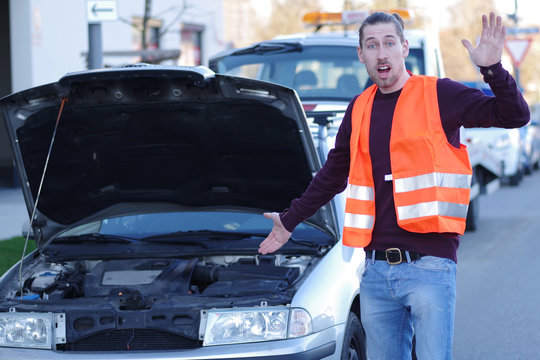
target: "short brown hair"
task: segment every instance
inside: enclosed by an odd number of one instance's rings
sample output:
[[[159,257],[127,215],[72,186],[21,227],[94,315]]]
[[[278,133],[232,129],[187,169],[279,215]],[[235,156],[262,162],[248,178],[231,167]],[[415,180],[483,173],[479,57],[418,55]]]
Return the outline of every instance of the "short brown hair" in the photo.
[[[391,14],[384,12],[374,12],[367,17],[362,24],[359,29],[359,44],[362,49],[362,40],[365,26],[370,25],[374,25],[380,23],[393,23],[396,29],[396,31],[402,43],[404,42],[404,22],[400,15],[396,13]]]

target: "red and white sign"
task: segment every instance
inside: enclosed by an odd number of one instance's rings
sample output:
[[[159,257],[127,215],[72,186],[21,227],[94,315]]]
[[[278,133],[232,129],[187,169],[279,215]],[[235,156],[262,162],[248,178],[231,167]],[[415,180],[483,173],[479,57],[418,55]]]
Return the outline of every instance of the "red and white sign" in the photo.
[[[530,47],[533,38],[519,38],[521,39],[514,38],[510,38],[505,40],[505,48],[510,55],[514,66],[519,67],[523,61]]]

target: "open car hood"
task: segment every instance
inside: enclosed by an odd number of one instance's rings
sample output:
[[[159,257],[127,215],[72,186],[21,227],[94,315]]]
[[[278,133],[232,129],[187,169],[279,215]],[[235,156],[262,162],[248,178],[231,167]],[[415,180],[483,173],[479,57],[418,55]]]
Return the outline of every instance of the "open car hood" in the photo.
[[[109,69],[68,74],[57,82],[16,93],[2,99],[0,103],[6,123],[28,210],[31,215],[40,191],[33,231],[39,246],[47,242],[48,238],[69,227],[105,216],[133,213],[147,206],[165,205],[170,209],[213,207],[221,209],[250,208],[265,211],[281,211],[303,192],[320,166],[298,97],[293,90],[270,83],[216,74],[204,67],[170,67],[140,65],[116,69]],[[308,221],[337,238],[338,231],[333,210],[327,205]],[[50,148],[50,155],[41,191],[40,184]],[[59,117],[63,99],[64,105]]]

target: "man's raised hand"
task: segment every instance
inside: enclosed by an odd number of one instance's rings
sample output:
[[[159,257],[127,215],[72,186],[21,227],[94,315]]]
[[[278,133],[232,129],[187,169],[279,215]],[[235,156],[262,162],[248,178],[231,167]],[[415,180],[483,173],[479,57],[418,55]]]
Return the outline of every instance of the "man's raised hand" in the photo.
[[[502,26],[502,20],[500,16],[496,16],[492,11],[489,15],[489,23],[486,15],[482,15],[482,33],[477,47],[475,47],[467,40],[463,38],[462,43],[468,51],[473,62],[478,66],[487,67],[495,64],[501,61],[502,53],[504,45],[506,31],[504,26]]]

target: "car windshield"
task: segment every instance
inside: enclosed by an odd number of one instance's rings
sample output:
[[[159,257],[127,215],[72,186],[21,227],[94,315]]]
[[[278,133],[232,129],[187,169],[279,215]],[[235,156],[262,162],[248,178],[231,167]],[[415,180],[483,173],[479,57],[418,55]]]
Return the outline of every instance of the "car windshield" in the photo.
[[[258,213],[213,211],[194,211],[192,212],[175,212],[129,215],[104,219],[75,227],[63,233],[56,238],[60,241],[67,238],[72,239],[78,236],[82,238],[92,235],[92,240],[96,240],[96,234],[105,235],[109,238],[117,237],[151,241],[164,239],[161,235],[166,235],[169,240],[176,234],[184,238],[188,235],[201,236],[207,239],[217,238],[234,240],[250,237],[261,237],[261,240],[269,234],[273,225],[272,221]],[[305,223],[301,223],[295,228],[292,238],[304,242],[313,242],[319,244],[329,244],[331,237],[319,229]]]
[[[372,84],[364,65],[358,60],[356,46],[324,46],[303,46],[300,50],[296,49],[288,51],[238,51],[212,62],[212,66],[215,71],[225,74],[251,78],[277,83],[295,89],[302,101],[316,100],[341,101],[348,101],[367,87]],[[424,66],[421,49],[410,49],[410,53],[406,60],[406,68],[416,74],[424,74]]]

